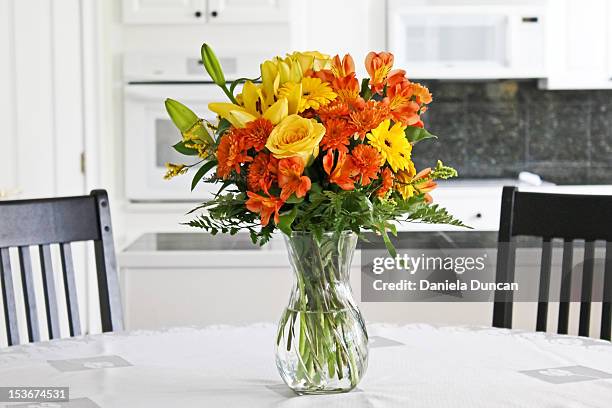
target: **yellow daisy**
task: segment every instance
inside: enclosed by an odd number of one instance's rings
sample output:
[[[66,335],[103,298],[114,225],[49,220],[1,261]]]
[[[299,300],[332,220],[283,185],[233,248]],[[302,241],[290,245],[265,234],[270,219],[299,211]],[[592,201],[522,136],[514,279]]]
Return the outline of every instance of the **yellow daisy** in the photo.
[[[394,124],[390,129],[391,121],[388,119],[380,123],[380,125],[367,134],[367,138],[370,144],[378,150],[383,158],[383,165],[385,160],[390,165],[394,172],[407,169],[412,162],[410,161],[412,146],[406,138],[404,131],[407,126],[402,126],[399,122]]]
[[[298,92],[301,95],[299,103],[297,107],[297,113],[300,113],[310,108],[316,109],[326,105],[337,97],[337,93],[333,92],[329,84],[320,80],[319,78],[303,77],[300,83],[288,82],[283,85],[278,91],[279,97],[285,97],[289,100],[292,100],[291,96]]]

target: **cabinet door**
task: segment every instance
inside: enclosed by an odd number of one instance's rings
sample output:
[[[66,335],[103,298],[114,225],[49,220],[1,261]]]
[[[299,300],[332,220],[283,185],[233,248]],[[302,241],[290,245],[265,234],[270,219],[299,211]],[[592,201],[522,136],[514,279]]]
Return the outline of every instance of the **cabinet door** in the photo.
[[[125,23],[144,24],[161,24],[184,23],[197,23],[206,20],[205,10],[205,0],[122,0],[123,8],[123,20]]]
[[[210,23],[259,23],[282,22],[287,22],[289,14],[289,0],[208,0],[208,14]]]
[[[610,45],[607,20],[611,6],[607,0],[584,0],[579,2],[571,0],[556,0],[549,3],[549,22],[547,36],[547,46],[548,50],[547,67],[548,74],[547,89],[585,89],[612,88],[612,83],[608,70],[608,49]]]

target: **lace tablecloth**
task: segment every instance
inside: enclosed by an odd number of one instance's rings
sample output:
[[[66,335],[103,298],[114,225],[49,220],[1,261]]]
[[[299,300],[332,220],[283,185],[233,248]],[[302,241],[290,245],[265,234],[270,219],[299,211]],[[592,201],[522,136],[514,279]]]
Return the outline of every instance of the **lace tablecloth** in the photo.
[[[370,325],[371,349],[367,373],[357,389],[351,393],[327,396],[296,396],[284,386],[277,373],[273,356],[274,325],[264,324],[245,327],[180,328],[161,331],[147,331],[89,336],[0,349],[0,386],[70,386],[70,402],[36,406],[71,407],[306,407],[314,406],[337,407],[471,407],[601,407],[612,408],[612,345],[608,342],[585,338],[486,328],[415,325],[400,326]]]

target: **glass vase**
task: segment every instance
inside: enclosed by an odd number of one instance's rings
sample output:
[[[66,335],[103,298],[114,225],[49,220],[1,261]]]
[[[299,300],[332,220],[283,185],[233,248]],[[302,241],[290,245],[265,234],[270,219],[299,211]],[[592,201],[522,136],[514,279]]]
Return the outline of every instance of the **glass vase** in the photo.
[[[298,394],[322,394],[347,392],[355,388],[365,373],[368,359],[368,336],[362,316],[353,299],[349,280],[350,268],[358,236],[351,231],[340,233],[325,233],[318,240],[313,234],[294,232],[290,237],[284,236],[295,280],[288,305],[280,320],[276,342],[276,363],[280,374],[286,384]]]

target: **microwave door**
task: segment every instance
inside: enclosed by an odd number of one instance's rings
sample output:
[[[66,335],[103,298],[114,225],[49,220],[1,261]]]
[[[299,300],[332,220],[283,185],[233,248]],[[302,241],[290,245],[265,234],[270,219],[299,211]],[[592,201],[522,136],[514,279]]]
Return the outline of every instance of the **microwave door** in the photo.
[[[409,76],[416,78],[431,78],[460,77],[462,72],[470,72],[472,76],[479,71],[488,72],[500,71],[508,68],[509,43],[510,39],[508,34],[509,20],[508,16],[503,14],[480,14],[474,11],[470,13],[424,12],[408,11],[394,15],[391,22],[390,49],[395,53],[398,65],[406,67]]]

